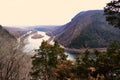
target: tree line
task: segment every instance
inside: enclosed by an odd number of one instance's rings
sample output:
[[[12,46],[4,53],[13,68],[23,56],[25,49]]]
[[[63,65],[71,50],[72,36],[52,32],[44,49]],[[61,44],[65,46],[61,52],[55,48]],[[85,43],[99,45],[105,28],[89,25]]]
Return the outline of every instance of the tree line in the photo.
[[[42,44],[38,50],[35,51],[37,52],[32,58],[32,71],[30,72],[31,76],[31,80],[87,80],[92,80],[96,79],[101,80],[115,80],[120,79],[120,60],[119,62],[120,56],[120,45],[118,45],[116,41],[111,44],[107,49],[107,52],[102,52],[95,50],[94,53],[90,53],[89,50],[87,50],[82,54],[76,57],[74,61],[67,60],[67,56],[64,53],[64,49],[60,47],[60,45],[56,41],[54,45],[52,45],[48,44],[47,41],[43,41]]]

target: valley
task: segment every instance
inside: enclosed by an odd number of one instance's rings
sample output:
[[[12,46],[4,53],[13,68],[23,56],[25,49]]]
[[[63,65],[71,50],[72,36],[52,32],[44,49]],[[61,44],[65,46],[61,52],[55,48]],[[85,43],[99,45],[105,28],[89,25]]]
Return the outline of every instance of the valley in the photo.
[[[87,49],[91,51],[92,53],[94,50],[98,50],[104,52],[106,51],[106,47],[114,41],[117,41],[120,45],[120,30],[117,28],[115,28],[107,23],[103,14],[103,11],[101,10],[89,10],[91,11],[82,12],[78,13],[75,17],[73,17],[69,23],[59,26],[29,26],[25,28],[13,28],[5,27],[10,33],[17,37],[18,43],[19,41],[20,40],[24,45],[22,49],[23,51],[24,52],[29,54],[34,53],[34,50],[39,48],[40,45],[43,40],[47,41],[51,44],[55,43],[54,42],[54,40],[56,40],[65,48],[66,52],[71,54],[71,53],[75,54],[76,53],[82,53]]]
[[[0,80],[120,80],[120,0],[62,0],[0,0],[0,11],[1,9],[0,18]]]
[[[37,48],[38,50],[43,40],[46,41],[48,41],[48,43],[53,45],[54,43],[54,37],[52,36],[48,36],[46,32],[40,31],[29,31],[24,34],[19,38],[18,39],[18,40],[22,40],[18,42],[23,42],[24,46],[22,47],[22,51],[27,54],[31,55],[35,54],[35,51]],[[79,55],[75,53],[69,51],[68,53],[66,49],[66,51],[65,54],[68,55],[68,59],[73,60],[74,59],[76,55]],[[42,37],[38,38],[34,38],[36,39],[32,38],[34,35],[35,35],[38,34],[42,36]]]
[[[93,67],[97,70],[96,66],[100,68],[103,72],[105,68],[113,66],[113,62],[111,65],[111,63],[113,59],[115,64],[116,62],[116,57],[118,62],[117,65],[119,62],[119,57],[120,31],[118,28],[115,28],[107,23],[104,16],[103,15],[103,11],[101,10],[91,10],[93,11],[82,12],[78,14],[68,23],[64,25],[58,26],[29,26],[24,28],[4,27],[0,26],[0,56],[1,60],[0,64],[1,64],[6,67],[2,67],[1,70],[6,70],[9,68],[15,67],[15,69],[16,69],[14,73],[19,73],[20,76],[24,76],[19,80],[30,80],[30,75],[29,74],[32,68],[30,67],[34,66],[34,64],[38,65],[38,64],[42,65],[47,68],[51,69],[53,66],[56,70],[60,70],[62,73],[61,69],[65,69],[64,68],[68,71],[69,71],[69,66],[71,66],[71,69],[75,69],[75,71],[78,70],[76,67],[80,68],[81,73],[85,73],[81,71],[86,68],[87,72],[89,68]],[[8,73],[6,72],[8,71],[4,71],[1,73],[5,74],[4,72]],[[106,63],[110,63],[107,65],[106,67]],[[42,68],[40,69],[44,69],[40,66],[37,66]],[[35,65],[35,69],[37,69],[36,67]],[[14,69],[10,70],[14,71]],[[88,68],[85,67],[88,66]],[[5,77],[4,74],[3,77]],[[14,77],[16,76],[11,76]]]
[[[25,53],[29,54],[33,54],[36,48],[37,50],[40,46],[42,41],[47,41],[51,44],[54,44],[54,40],[56,40],[60,43],[62,47],[64,47],[67,54],[69,55],[77,53],[78,54],[83,53],[87,48],[90,52],[94,52],[94,50],[98,50],[104,52],[106,51],[106,47],[112,42],[117,40],[120,45],[120,30],[116,28],[114,28],[105,21],[105,17],[103,15],[103,11],[101,10],[89,10],[91,11],[82,12],[78,13],[75,17],[73,17],[69,23],[59,26],[30,26],[23,28],[5,27],[7,26],[3,27],[8,30],[10,34],[14,35],[17,39],[18,44],[16,48],[22,48],[22,51]],[[108,27],[110,28],[107,28]]]
[[[48,36],[46,32],[41,31],[37,31],[31,30],[29,31],[24,34],[19,38],[17,39],[22,41],[24,45],[22,49],[24,53],[32,55],[35,53],[34,51],[39,48],[43,40],[46,41],[48,41],[48,43],[53,45],[54,43],[54,37],[52,36]],[[67,56],[68,54],[68,59],[73,60],[71,59],[75,58],[75,56],[81,53],[85,52],[86,49],[87,49],[91,52],[94,52],[94,50],[98,50],[104,52],[106,52],[106,48],[83,48],[82,50],[82,48],[78,49],[72,48],[66,48],[64,47],[66,52],[65,53]],[[36,35],[40,35],[40,37],[34,38],[32,37]]]
[[[105,51],[105,48],[114,41],[117,41],[120,45],[120,30],[117,28],[115,28],[107,23],[105,20],[105,16],[103,14],[103,10],[89,10],[91,11],[86,11],[78,13],[76,16],[71,19],[71,21],[63,25],[57,26],[53,25],[55,26],[28,26],[24,28],[15,28],[5,27],[8,31],[19,39],[20,37],[20,40],[23,40],[23,43],[26,45],[23,50],[26,52],[28,52],[32,49],[38,48],[39,47],[42,40],[48,40],[51,44],[51,40],[57,40],[60,44],[66,48],[66,51],[73,52],[75,52],[80,53],[85,51],[83,50],[87,48],[91,51],[93,51],[95,49],[103,51]],[[33,48],[30,46],[34,46]],[[28,47],[29,46],[31,47]]]

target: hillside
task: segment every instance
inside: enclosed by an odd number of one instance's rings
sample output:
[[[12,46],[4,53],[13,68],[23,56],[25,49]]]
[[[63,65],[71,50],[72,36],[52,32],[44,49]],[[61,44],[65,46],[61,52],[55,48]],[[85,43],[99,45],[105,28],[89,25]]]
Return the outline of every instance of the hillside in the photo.
[[[120,44],[120,30],[116,28],[113,27],[107,23],[103,14],[103,11],[101,10],[94,10],[90,11],[82,12],[78,14],[67,24],[63,26],[62,27],[63,31],[59,32],[59,34],[57,34],[56,40],[57,40],[63,45],[67,47],[74,48],[82,48],[86,47],[95,48],[99,48],[108,46],[111,42],[117,40]],[[59,28],[58,30],[60,30]]]
[[[0,69],[1,73],[0,80],[24,80],[22,79],[26,80],[30,80],[30,77],[25,75],[28,75],[31,67],[30,68],[31,64],[31,58],[30,58],[31,56],[24,54],[21,49],[20,44],[17,40],[16,37],[15,37],[9,32],[4,28],[6,27],[0,26]]]
[[[30,30],[23,28],[11,27],[4,27],[9,33],[13,35],[17,38],[21,36]]]
[[[5,29],[1,26],[0,27],[0,53],[6,53],[8,50],[8,52],[12,49],[13,49],[14,46],[15,48],[17,41],[18,40]]]

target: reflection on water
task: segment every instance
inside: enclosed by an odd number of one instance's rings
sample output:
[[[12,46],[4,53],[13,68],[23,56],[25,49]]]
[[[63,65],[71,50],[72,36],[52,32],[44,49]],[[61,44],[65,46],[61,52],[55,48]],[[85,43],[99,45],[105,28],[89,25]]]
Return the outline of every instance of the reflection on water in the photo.
[[[78,54],[79,55],[81,54],[79,53],[75,53],[65,52],[66,55],[68,55],[68,58],[66,59],[70,60],[74,60]],[[95,59],[96,57],[94,53],[90,53],[89,56],[91,58]]]
[[[66,55],[68,55],[68,59],[71,60],[75,59],[76,56],[80,54],[79,53],[75,53],[65,52]]]

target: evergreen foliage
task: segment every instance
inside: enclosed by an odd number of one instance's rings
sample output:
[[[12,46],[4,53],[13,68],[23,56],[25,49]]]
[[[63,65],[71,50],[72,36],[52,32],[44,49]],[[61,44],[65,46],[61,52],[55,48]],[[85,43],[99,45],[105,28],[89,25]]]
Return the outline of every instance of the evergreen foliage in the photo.
[[[120,47],[117,42],[114,42],[108,47],[107,52],[100,52],[96,50],[95,50],[93,54],[95,55],[91,57],[91,53],[87,50],[83,53],[85,54],[80,57],[77,57],[76,60],[76,64],[77,62],[76,66],[77,76],[81,77],[80,78],[80,79],[83,78],[87,79],[86,78],[90,79],[91,77],[95,79],[98,79],[99,77],[99,80],[118,80],[120,79],[119,75],[120,77],[120,59],[119,61],[120,57]]]
[[[31,76],[31,80],[91,80],[95,79],[104,80],[119,80],[120,78],[120,58],[120,46],[117,42],[113,42],[107,49],[107,52],[102,52],[95,50],[92,54],[88,49],[83,53],[76,57],[74,61],[71,61],[66,59],[67,57],[64,53],[64,49],[60,47],[60,45],[56,41],[54,45],[51,45],[49,44],[45,41],[43,41],[42,44],[38,50],[35,51],[37,52],[32,58],[32,65],[33,65],[31,73],[30,71]]]
[[[40,80],[38,79],[43,80],[54,80],[53,76],[52,72],[53,74],[53,69],[57,67],[57,65],[63,63],[64,59],[65,61],[67,56],[64,54],[64,49],[59,46],[61,45],[57,44],[59,43],[55,41],[55,44],[53,45],[48,44],[47,41],[43,41],[39,49],[35,51],[37,52],[36,53],[32,58],[32,63],[33,67],[32,68],[32,72],[30,72],[32,78],[30,79],[33,80]]]
[[[108,21],[108,23],[116,27],[120,28],[120,0],[112,0],[112,1],[108,3],[104,9],[104,13],[106,17],[106,21]]]

